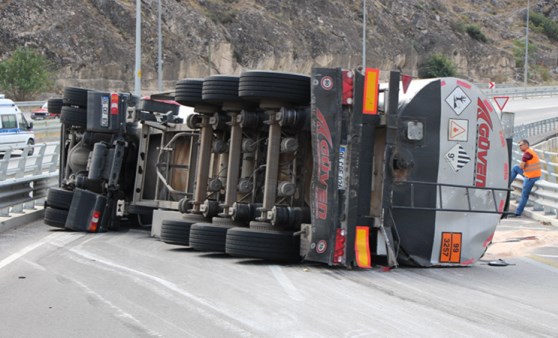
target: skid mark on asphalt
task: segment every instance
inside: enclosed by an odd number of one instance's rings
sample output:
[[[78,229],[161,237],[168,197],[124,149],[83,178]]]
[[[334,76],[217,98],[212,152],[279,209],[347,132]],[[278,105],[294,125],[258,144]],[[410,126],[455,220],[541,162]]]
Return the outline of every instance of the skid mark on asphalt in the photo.
[[[84,234],[69,233],[65,233],[57,232],[58,233],[53,233],[45,237],[37,242],[30,245],[16,252],[0,261],[0,269],[16,261],[28,253],[48,243],[58,246],[63,246],[68,243],[76,239],[84,236]]]
[[[145,335],[146,334],[150,336],[159,337],[164,337],[160,333],[153,331],[146,327],[136,318],[131,314],[127,312],[115,305],[111,302],[81,282],[75,279],[69,278],[72,282],[80,286],[87,294],[100,301],[110,308],[114,311],[116,316],[120,318],[124,321],[124,325],[126,326],[135,332],[135,334]]]
[[[270,266],[269,268],[281,287],[283,288],[290,298],[296,301],[304,301],[305,297],[300,294],[300,293],[292,283],[289,278],[285,275],[280,266]]]
[[[217,306],[212,304],[208,301],[189,292],[181,288],[174,283],[159,277],[121,265],[81,249],[77,246],[68,250],[72,253],[86,259],[73,259],[80,263],[93,265],[97,268],[102,268],[97,264],[101,264],[109,268],[108,270],[132,279],[139,284],[141,284],[165,298],[176,301],[174,297],[163,289],[169,290],[182,296],[226,317],[242,322],[241,318],[235,318],[234,313],[227,313]],[[250,332],[228,321],[218,317],[197,306],[192,306],[192,303],[188,303],[191,309],[212,321],[212,323],[230,331],[235,334],[241,336],[253,336]],[[163,290],[159,287],[156,285],[162,286]]]

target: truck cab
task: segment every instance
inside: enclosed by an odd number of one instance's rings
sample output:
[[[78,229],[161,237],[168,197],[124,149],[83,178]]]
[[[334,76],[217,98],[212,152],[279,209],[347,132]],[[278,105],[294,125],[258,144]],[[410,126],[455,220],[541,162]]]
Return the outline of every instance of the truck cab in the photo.
[[[23,149],[28,146],[31,146],[35,144],[35,136],[32,130],[33,124],[27,120],[15,103],[11,99],[0,98],[0,148],[5,148],[9,147],[17,149]],[[32,155],[32,147],[28,153]]]

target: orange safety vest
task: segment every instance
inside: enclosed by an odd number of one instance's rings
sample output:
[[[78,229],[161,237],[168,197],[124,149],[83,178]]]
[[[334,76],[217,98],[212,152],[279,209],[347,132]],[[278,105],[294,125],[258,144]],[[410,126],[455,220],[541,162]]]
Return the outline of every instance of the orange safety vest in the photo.
[[[528,178],[534,178],[541,177],[542,173],[541,168],[541,163],[539,158],[535,151],[534,151],[530,148],[529,148],[525,151],[529,153],[533,156],[530,160],[527,161],[525,166],[523,170],[524,172],[524,176]]]

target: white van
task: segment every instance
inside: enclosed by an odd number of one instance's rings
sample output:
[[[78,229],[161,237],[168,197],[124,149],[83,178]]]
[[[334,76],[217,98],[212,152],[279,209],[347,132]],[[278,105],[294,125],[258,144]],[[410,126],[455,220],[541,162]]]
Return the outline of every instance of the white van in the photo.
[[[32,130],[33,126],[32,122],[27,121],[27,120],[14,102],[8,99],[0,98],[0,151],[8,147],[18,149],[22,149],[29,145],[35,145],[35,136]],[[33,154],[33,148],[30,148],[29,154]]]

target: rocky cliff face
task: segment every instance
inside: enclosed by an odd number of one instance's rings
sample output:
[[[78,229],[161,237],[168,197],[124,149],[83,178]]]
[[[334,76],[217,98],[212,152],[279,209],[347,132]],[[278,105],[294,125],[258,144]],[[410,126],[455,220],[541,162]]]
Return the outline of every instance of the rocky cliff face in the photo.
[[[210,74],[237,74],[246,69],[269,69],[308,73],[313,66],[356,67],[362,63],[362,0],[161,0],[162,15],[164,87],[172,90],[177,79],[189,77],[204,77]],[[367,0],[367,66],[388,70],[395,68],[416,76],[425,62],[432,54],[442,53],[456,63],[460,76],[476,82],[522,80],[523,69],[516,69],[514,41],[524,39],[526,0]],[[56,66],[59,86],[76,85],[102,89],[134,89],[135,0],[3,0],[0,4],[0,58],[6,58],[16,46],[29,46],[46,55]],[[155,91],[157,75],[157,0],[142,0],[142,85],[145,92]],[[558,78],[558,42],[551,40],[539,31],[531,30],[530,42],[538,47],[534,63],[554,78]],[[531,0],[531,10],[558,22],[558,3],[554,0]],[[477,25],[488,41],[482,42],[473,38],[463,29],[467,25]]]

